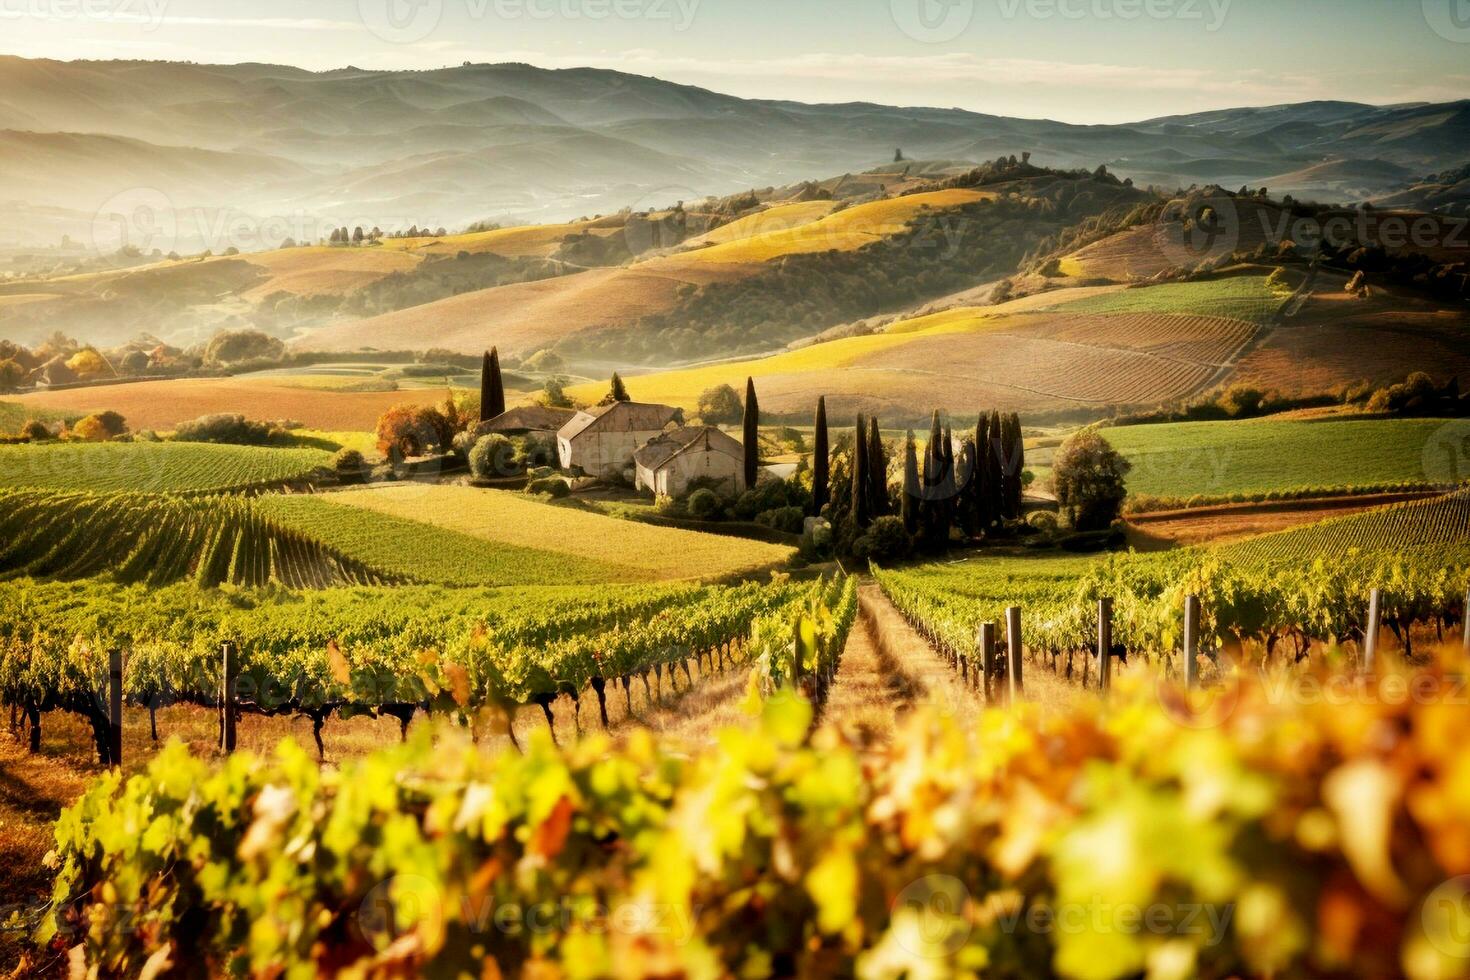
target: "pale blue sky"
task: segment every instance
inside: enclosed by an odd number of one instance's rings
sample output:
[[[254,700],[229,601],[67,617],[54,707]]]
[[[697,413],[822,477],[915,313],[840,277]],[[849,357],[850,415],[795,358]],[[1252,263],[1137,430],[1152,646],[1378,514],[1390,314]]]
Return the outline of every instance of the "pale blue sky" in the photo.
[[[320,69],[337,67],[422,68],[471,61],[523,61],[552,68],[591,65],[653,75],[747,97],[959,106],[979,111],[1081,122],[1112,122],[1219,107],[1331,98],[1380,103],[1470,98],[1470,0],[776,0],[107,0],[0,0],[0,52],[30,57],[171,59],[213,62],[266,61]]]

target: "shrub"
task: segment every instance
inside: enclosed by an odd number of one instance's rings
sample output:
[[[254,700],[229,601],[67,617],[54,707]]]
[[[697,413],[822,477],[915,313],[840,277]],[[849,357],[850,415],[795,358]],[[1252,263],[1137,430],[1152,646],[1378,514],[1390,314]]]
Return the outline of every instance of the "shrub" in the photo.
[[[527,489],[528,493],[549,495],[554,499],[563,499],[571,494],[571,486],[559,476],[532,481]]]
[[[477,480],[484,480],[514,476],[524,472],[524,468],[517,459],[516,449],[512,441],[503,434],[491,433],[477,440],[468,454],[468,462],[471,473]]]
[[[1029,515],[1026,520],[1030,527],[1038,531],[1049,533],[1057,531],[1059,523],[1057,515],[1048,511],[1036,511]]]
[[[205,364],[214,367],[229,367],[248,362],[277,362],[285,355],[285,346],[283,342],[255,329],[230,332],[221,332],[211,339],[206,347],[203,358]]]
[[[54,432],[44,423],[34,418],[25,422],[20,431],[20,435],[33,442],[45,441],[54,438]]]
[[[173,436],[175,441],[246,445],[266,445],[278,438],[282,432],[270,423],[247,419],[244,415],[236,413],[220,413],[203,416],[179,425]]]
[[[347,447],[338,451],[334,457],[332,463],[333,470],[346,482],[357,482],[362,480],[367,471],[367,464],[361,452]]]
[[[756,523],[785,533],[798,534],[802,533],[805,516],[805,510],[797,505],[773,509],[762,512],[755,517]]]
[[[14,390],[24,384],[29,372],[19,363],[13,359],[0,360],[0,391]]]
[[[902,558],[910,551],[911,541],[900,516],[887,516],[879,518],[872,523],[865,534],[856,539],[853,545],[853,554],[860,559],[882,562]]]
[[[125,419],[119,414],[110,410],[84,417],[73,426],[72,433],[76,438],[89,442],[100,442],[107,441],[123,434],[126,430]]]
[[[452,422],[436,408],[413,405],[400,405],[389,409],[378,421],[375,432],[379,451],[386,455],[394,448],[405,457],[421,456],[433,449],[450,449],[455,432]]]
[[[721,508],[720,498],[713,491],[707,488],[695,490],[688,498],[686,508],[690,515],[699,519],[708,519],[717,513]]]

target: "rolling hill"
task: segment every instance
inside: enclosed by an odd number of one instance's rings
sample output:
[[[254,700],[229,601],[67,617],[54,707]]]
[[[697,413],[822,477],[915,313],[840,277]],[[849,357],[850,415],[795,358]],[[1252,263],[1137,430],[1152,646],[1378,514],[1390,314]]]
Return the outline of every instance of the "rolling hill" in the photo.
[[[4,194],[31,209],[0,227],[0,244],[33,245],[89,236],[98,207],[119,193],[142,187],[157,189],[179,209],[234,207],[261,222],[266,216],[305,213],[323,228],[361,219],[387,227],[458,225],[477,218],[542,222],[807,179],[811,174],[867,171],[899,147],[916,160],[977,161],[1029,150],[1039,164],[1067,168],[1105,163],[1122,176],[1170,187],[1213,182],[1233,186],[1301,172],[1325,161],[1379,161],[1423,174],[1462,163],[1470,103],[1379,107],[1345,102],[1237,109],[1100,127],[1008,118],[963,110],[749,100],[650,78],[597,69],[547,70],[524,64],[471,64],[429,71],[379,71],[350,68],[316,73],[288,66],[32,60],[0,57],[0,123],[11,143],[24,144],[25,194]],[[181,251],[226,248],[208,229],[188,228],[174,245]],[[135,164],[114,169],[103,147],[112,145]],[[1302,187],[1275,187],[1291,193],[1322,186],[1308,174]],[[891,186],[908,179],[901,167],[885,176]],[[1362,187],[1386,194],[1401,181]]]

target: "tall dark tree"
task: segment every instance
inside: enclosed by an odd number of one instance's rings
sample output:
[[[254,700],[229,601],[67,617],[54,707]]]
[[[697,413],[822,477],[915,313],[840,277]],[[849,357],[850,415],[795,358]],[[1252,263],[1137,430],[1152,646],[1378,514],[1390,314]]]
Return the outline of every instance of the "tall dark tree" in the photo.
[[[859,414],[855,428],[855,438],[852,455],[852,466],[851,515],[853,526],[859,534],[870,523],[872,515],[869,503],[870,481],[868,475],[869,458],[865,419]]]
[[[758,479],[760,457],[759,444],[759,408],[753,378],[748,377],[743,419],[744,473],[746,488],[755,488]]]
[[[993,504],[993,469],[991,463],[993,455],[990,438],[990,420],[988,415],[982,411],[977,422],[974,439],[976,457],[975,468],[972,478],[973,488],[972,493],[975,518],[979,531],[989,530],[995,519]]]
[[[1003,472],[1003,491],[1001,501],[1001,513],[1007,519],[1015,519],[1020,516],[1021,508],[1020,432],[1018,416],[1013,413],[1002,416],[1000,441]]]
[[[890,510],[887,483],[888,459],[885,446],[882,440],[879,421],[875,417],[870,419],[867,446],[869,457],[868,471],[869,485],[868,507],[873,518],[887,516]]]
[[[1018,414],[1012,412],[1011,421],[1013,440],[1011,463],[1015,475],[1011,485],[1013,516],[1019,518],[1023,512],[1025,458],[1024,439],[1020,418]]]
[[[818,399],[816,412],[812,469],[813,481],[813,515],[818,517],[829,498],[830,459],[829,438],[824,395]]]
[[[956,470],[956,478],[959,485],[956,521],[967,537],[975,537],[979,532],[980,528],[978,516],[977,483],[975,477],[978,461],[978,457],[973,438],[966,438],[963,442]]]
[[[901,515],[905,528],[912,537],[920,531],[920,513],[922,502],[919,467],[914,432],[910,429],[906,436],[904,452],[903,487],[901,501]]]
[[[944,432],[938,410],[933,414],[929,439],[926,446],[922,476],[924,503],[921,514],[921,533],[927,547],[930,551],[938,551],[943,549],[948,539],[949,523],[948,506],[945,497],[947,453],[944,447]]]
[[[485,353],[482,365],[480,411],[480,421],[484,422],[498,417],[506,412],[504,389],[497,347]]]
[[[956,477],[956,462],[952,430],[947,424],[944,429],[941,447],[943,466],[941,489],[942,520],[945,527],[945,535],[947,540],[949,528],[954,525],[957,514],[958,488]]]
[[[613,372],[609,392],[602,400],[600,404],[605,406],[620,402],[631,402],[631,397],[624,383],[617,372]]]
[[[1001,414],[997,411],[992,411],[989,420],[989,445],[987,463],[989,475],[989,505],[993,523],[1003,520],[1005,510],[1004,453]]]

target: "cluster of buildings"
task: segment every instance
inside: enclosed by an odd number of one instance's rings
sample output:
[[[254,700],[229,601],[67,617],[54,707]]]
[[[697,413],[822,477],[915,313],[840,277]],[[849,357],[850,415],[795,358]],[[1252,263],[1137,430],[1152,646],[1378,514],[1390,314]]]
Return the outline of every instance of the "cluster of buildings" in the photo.
[[[632,482],[639,490],[648,490],[660,496],[681,496],[694,484],[721,488],[733,497],[745,491],[744,448],[739,441],[715,427],[685,425],[683,411],[672,406],[619,400],[579,411],[531,406],[511,409],[485,424],[485,431],[513,435],[528,435],[555,440],[560,468],[566,472],[606,480]]]

